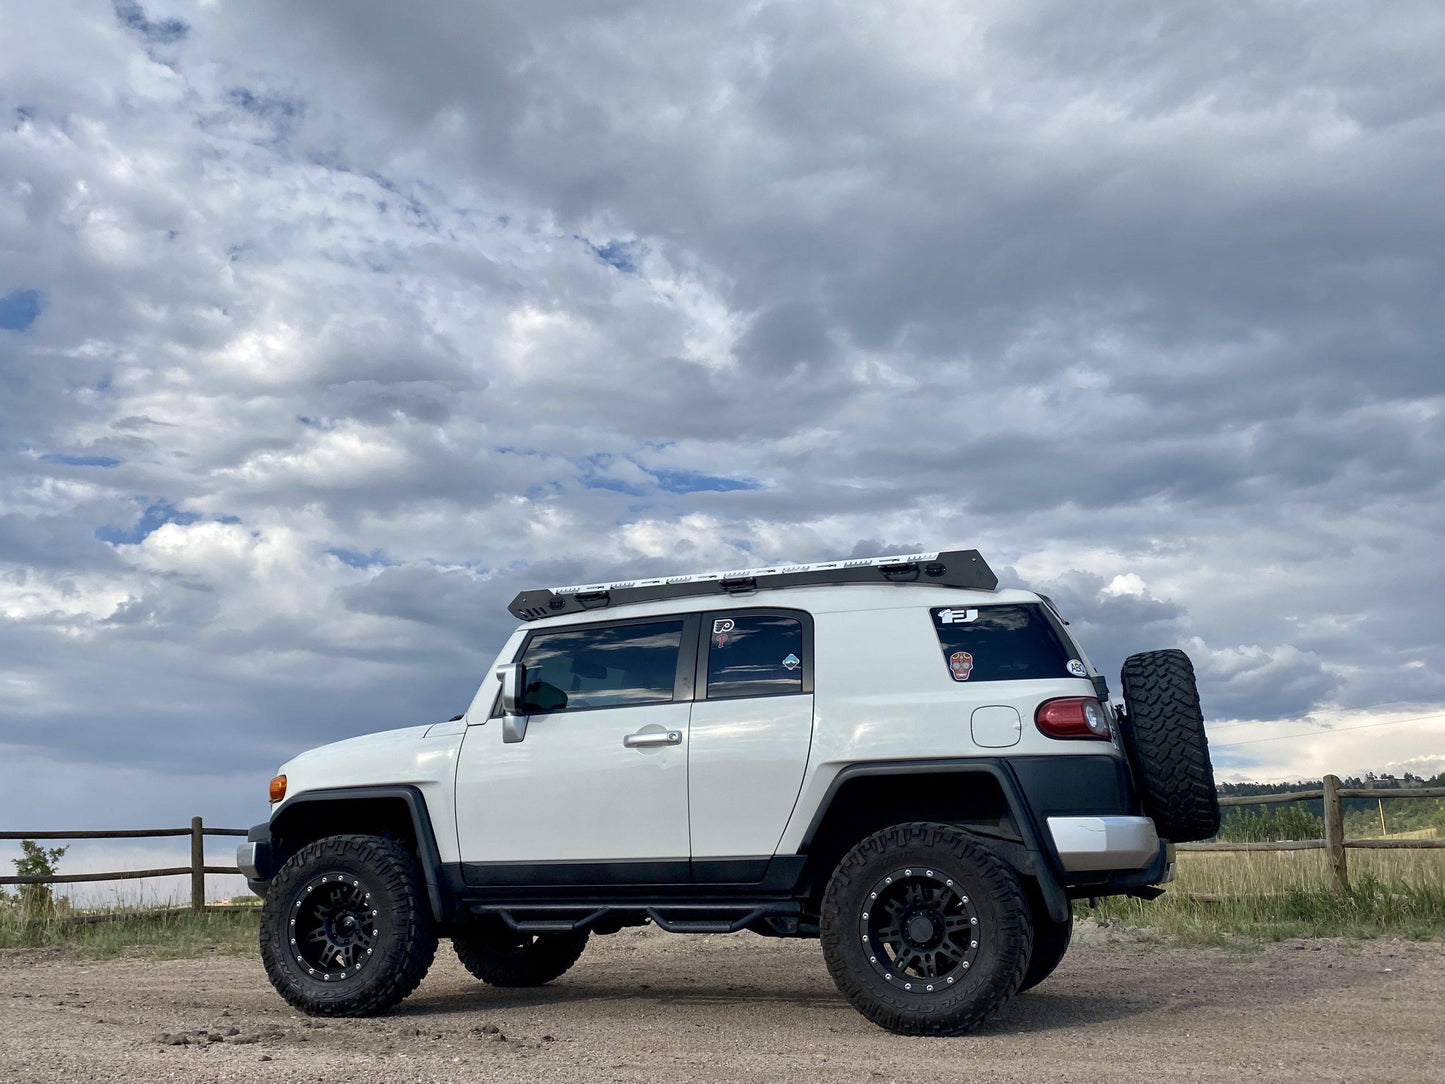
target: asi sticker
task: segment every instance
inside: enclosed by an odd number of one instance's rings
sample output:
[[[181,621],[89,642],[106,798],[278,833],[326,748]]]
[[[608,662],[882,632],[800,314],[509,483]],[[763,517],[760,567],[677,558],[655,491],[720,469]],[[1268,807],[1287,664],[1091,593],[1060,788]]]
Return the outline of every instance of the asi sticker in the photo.
[[[794,654],[790,653],[781,661],[784,668],[790,671],[799,669],[801,665],[801,660]]]
[[[1080,660],[1072,659],[1068,661],[1066,668],[1069,674],[1082,678],[1087,677],[1087,670],[1084,664]]]
[[[729,642],[729,634],[735,629],[735,623],[733,619],[715,619],[713,633],[713,642],[716,647],[721,648]]]
[[[952,676],[955,681],[968,681],[974,666],[973,656],[967,651],[959,651],[951,654],[948,661]]]

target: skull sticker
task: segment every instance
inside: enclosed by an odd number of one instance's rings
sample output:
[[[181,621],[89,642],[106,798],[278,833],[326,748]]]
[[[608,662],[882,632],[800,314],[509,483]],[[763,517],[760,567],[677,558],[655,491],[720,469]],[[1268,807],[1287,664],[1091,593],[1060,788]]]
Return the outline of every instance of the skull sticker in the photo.
[[[967,651],[958,651],[951,654],[948,661],[952,676],[955,681],[968,681],[974,666],[973,656]]]

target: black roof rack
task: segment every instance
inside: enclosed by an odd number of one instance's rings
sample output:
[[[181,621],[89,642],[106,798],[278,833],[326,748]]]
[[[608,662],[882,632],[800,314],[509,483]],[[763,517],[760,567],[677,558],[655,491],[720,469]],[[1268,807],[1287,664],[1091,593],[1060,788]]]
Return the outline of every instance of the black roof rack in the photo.
[[[869,583],[911,583],[994,591],[999,581],[976,549],[841,560],[831,562],[714,572],[663,578],[520,591],[508,607],[516,618],[525,621],[595,609],[667,599],[716,594],[730,595],[772,588]]]

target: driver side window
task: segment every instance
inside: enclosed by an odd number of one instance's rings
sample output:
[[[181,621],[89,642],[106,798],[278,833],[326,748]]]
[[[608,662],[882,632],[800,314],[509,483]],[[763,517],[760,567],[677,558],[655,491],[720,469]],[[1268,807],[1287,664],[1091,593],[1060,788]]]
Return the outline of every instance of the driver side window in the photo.
[[[636,624],[540,633],[532,637],[519,661],[527,668],[523,708],[527,715],[666,702],[673,700],[684,621],[676,619]]]

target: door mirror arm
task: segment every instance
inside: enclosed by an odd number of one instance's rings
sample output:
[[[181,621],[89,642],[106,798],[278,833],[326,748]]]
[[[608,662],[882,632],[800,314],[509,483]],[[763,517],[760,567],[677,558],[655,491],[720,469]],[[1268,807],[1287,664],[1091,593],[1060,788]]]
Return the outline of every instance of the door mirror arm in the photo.
[[[496,669],[496,676],[501,683],[502,719],[502,735],[504,743],[516,743],[524,740],[527,727],[527,717],[524,711],[524,696],[526,668],[522,663],[510,663]]]

